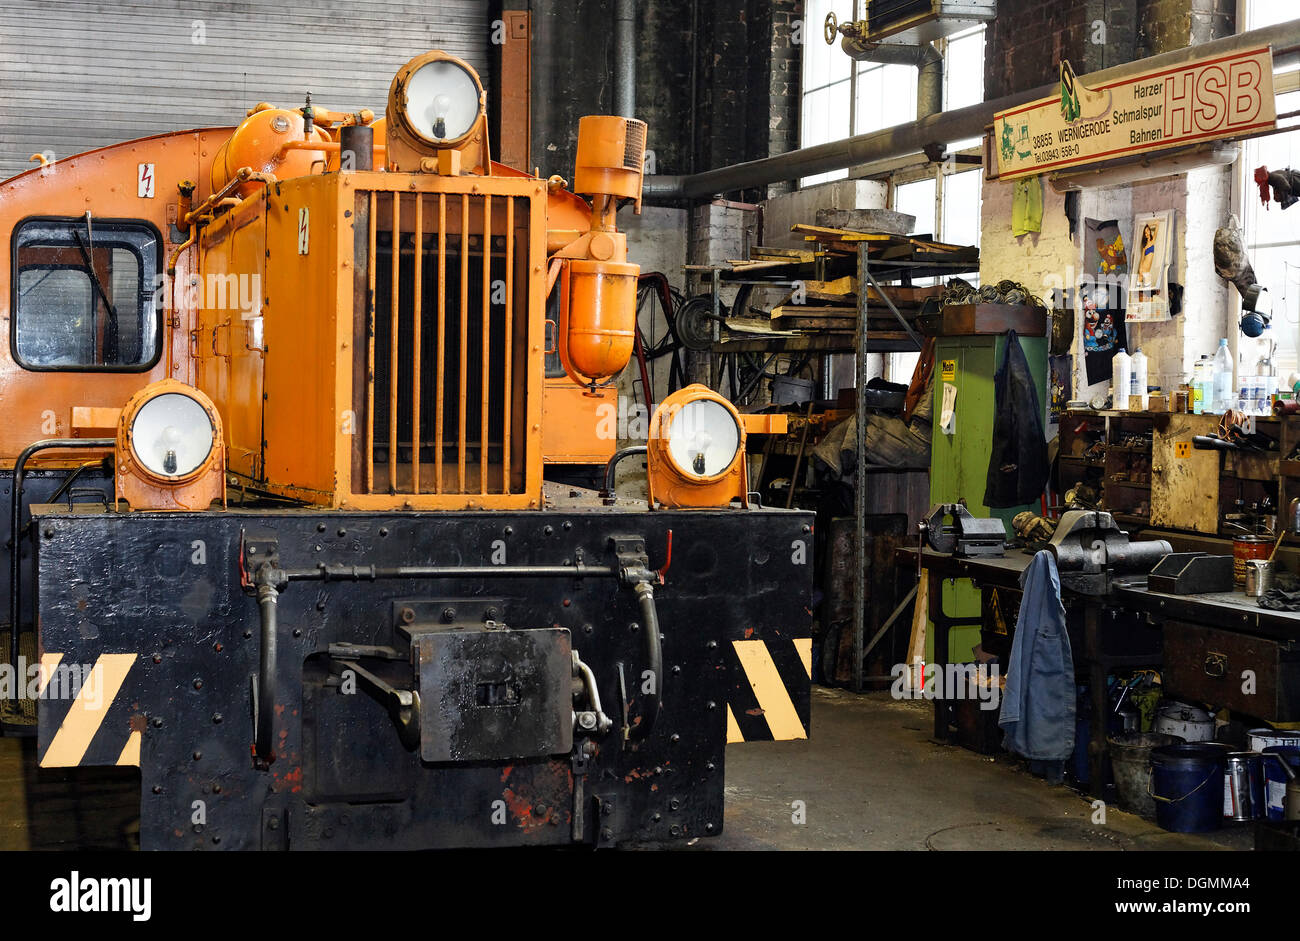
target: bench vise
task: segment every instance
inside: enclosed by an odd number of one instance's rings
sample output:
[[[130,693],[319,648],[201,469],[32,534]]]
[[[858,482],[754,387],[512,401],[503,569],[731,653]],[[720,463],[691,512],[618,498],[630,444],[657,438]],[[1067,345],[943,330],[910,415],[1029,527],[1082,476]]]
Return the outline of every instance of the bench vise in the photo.
[[[1127,533],[1121,530],[1109,512],[1099,511],[1071,510],[1062,515],[1048,549],[1055,557],[1062,586],[1082,594],[1101,595],[1109,593],[1111,575],[1147,573],[1162,559],[1173,551],[1169,542],[1159,539],[1132,541]]]
[[[999,557],[1005,555],[1006,529],[1002,519],[974,517],[963,504],[940,504],[933,506],[919,525],[922,537],[934,551],[962,557]]]

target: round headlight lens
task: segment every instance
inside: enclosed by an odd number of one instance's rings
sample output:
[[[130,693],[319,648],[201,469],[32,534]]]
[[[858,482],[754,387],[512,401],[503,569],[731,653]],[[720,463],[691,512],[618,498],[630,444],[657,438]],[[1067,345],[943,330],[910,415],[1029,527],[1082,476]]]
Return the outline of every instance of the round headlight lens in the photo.
[[[210,416],[200,403],[189,396],[177,393],[166,393],[149,400],[138,409],[132,423],[132,447],[136,458],[145,469],[160,477],[181,477],[191,474],[204,464],[213,448],[215,432]]]
[[[458,139],[470,131],[479,115],[480,99],[478,87],[473,77],[463,68],[452,62],[437,59],[417,69],[410,77],[405,88],[406,102],[405,117],[412,129],[427,141],[438,143]]]
[[[686,403],[672,417],[666,430],[668,454],[683,473],[703,478],[712,477],[722,473],[731,465],[740,447],[740,430],[731,412],[719,402],[707,398]]]

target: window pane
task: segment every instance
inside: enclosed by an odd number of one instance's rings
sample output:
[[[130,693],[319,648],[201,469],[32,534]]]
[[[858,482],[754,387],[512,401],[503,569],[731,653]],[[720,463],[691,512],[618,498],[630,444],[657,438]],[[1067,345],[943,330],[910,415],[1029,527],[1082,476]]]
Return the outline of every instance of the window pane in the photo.
[[[1300,241],[1300,215],[1294,207],[1284,212],[1276,202],[1270,201],[1267,207],[1260,203],[1258,189],[1253,180],[1254,169],[1265,165],[1271,170],[1300,165],[1300,133],[1291,132],[1246,141],[1240,166],[1245,180],[1245,187],[1242,219],[1247,246],[1283,242]],[[1300,91],[1277,97],[1277,109],[1280,114],[1300,108]]]
[[[160,353],[153,280],[159,267],[159,245],[152,228],[142,223],[92,223],[89,233],[84,220],[32,220],[16,231],[17,285],[13,339],[21,365],[32,368],[98,369],[147,369]]]
[[[803,119],[801,123],[801,146],[808,147],[848,137],[850,88],[850,81],[847,79],[824,89],[806,94],[803,99]],[[801,179],[801,186],[847,177],[848,170],[844,169]]]
[[[93,285],[85,269],[30,266],[19,271],[19,303],[23,310],[23,329],[16,336],[18,358],[29,364],[43,367],[76,365],[93,361],[94,351],[93,316]]]
[[[1269,331],[1278,348],[1274,360],[1279,375],[1284,379],[1292,371],[1298,369],[1297,354],[1298,332],[1300,328],[1300,255],[1295,246],[1251,250],[1250,257],[1258,282],[1268,288],[1273,303],[1271,327]],[[1240,309],[1235,288],[1230,288],[1235,311]],[[1253,368],[1254,363],[1247,363],[1247,369]]]
[[[945,63],[945,110],[954,110],[982,102],[984,94],[984,29],[982,25],[977,31],[949,40]]]
[[[839,22],[853,21],[853,0],[806,0],[802,47],[803,55],[803,88],[810,91],[837,81],[849,78],[852,61],[840,48],[838,36],[833,45],[827,45],[822,34],[827,13],[833,11]]]
[[[880,65],[869,63],[860,63],[856,109],[856,133],[860,134],[909,122],[915,119],[917,74],[916,69],[905,65]]]
[[[899,185],[895,188],[895,210],[916,216],[916,222],[910,234],[934,234],[936,230],[936,215],[935,211],[936,181],[932,178]]]
[[[982,174],[978,169],[949,175],[944,178],[943,223],[941,235],[942,241],[962,245],[978,245],[980,236],[980,218],[982,194],[981,180]]]
[[[1248,30],[1286,22],[1296,17],[1296,7],[1295,0],[1249,0],[1247,14]]]

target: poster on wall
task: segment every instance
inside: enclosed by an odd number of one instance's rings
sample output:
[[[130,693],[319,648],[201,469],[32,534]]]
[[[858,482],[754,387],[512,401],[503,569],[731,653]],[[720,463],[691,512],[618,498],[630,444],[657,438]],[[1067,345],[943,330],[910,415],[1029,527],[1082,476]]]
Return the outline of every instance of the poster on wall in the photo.
[[[1068,354],[1049,356],[1050,377],[1049,400],[1049,424],[1056,425],[1072,396],[1072,381],[1073,357]]]
[[[1129,274],[1129,299],[1126,319],[1130,322],[1148,322],[1168,320],[1171,316],[1168,278],[1174,239],[1174,213],[1170,210],[1140,214],[1135,217],[1133,231],[1134,257]]]
[[[1129,267],[1127,253],[1117,220],[1098,220],[1086,218],[1084,222],[1084,273],[1079,286],[1079,292],[1086,382],[1090,385],[1109,380],[1111,376],[1111,360],[1126,343],[1125,316],[1125,297]]]
[[[1006,180],[1222,138],[1253,136],[1276,127],[1271,47],[1264,46],[1204,57],[1089,88],[1077,79],[1068,61],[1062,59],[1058,94],[995,114],[992,143],[996,152],[998,178]]]

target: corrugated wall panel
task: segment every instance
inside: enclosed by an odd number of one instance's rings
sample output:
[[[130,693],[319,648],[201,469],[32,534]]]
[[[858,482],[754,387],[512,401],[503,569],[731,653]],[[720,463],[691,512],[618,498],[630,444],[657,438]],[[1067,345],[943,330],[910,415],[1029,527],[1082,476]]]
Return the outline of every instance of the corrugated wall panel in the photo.
[[[315,104],[339,110],[385,109],[389,84],[399,65],[420,52],[438,47],[468,60],[490,88],[488,4],[477,0],[278,2],[203,2],[199,0],[107,3],[78,0],[0,0],[0,180],[32,167],[28,157],[39,151],[60,158],[120,141],[178,129],[236,124],[259,100],[290,108],[301,107],[309,90]]]

